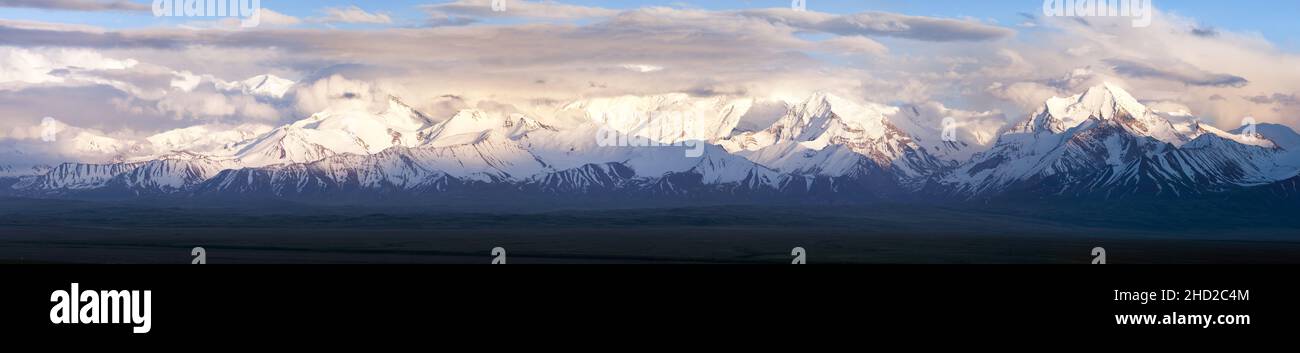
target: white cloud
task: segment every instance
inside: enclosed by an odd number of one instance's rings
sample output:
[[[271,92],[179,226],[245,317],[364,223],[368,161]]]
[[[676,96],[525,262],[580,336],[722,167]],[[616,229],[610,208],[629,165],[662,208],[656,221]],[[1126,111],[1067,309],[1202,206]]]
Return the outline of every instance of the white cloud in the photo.
[[[867,54],[877,56],[882,56],[888,54],[889,50],[886,46],[874,40],[865,37],[855,36],[842,36],[828,39],[821,42],[829,51],[856,54]]]
[[[1172,102],[1186,106],[1193,113],[1222,128],[1235,128],[1242,116],[1251,115],[1262,121],[1287,123],[1292,126],[1300,126],[1300,107],[1277,107],[1258,103],[1242,97],[1300,92],[1300,56],[1282,51],[1256,33],[1215,30],[1210,36],[1199,21],[1163,11],[1156,11],[1152,26],[1145,28],[1126,26],[1118,19],[1094,18],[1084,22],[1062,19],[1045,19],[1044,24],[1051,29],[1043,40],[1047,43],[1059,43],[1039,50],[1046,51],[1055,46],[1064,46],[1069,56],[1043,55],[1041,67],[1059,71],[1059,66],[1046,61],[1056,61],[1076,66],[1091,65],[1094,72],[1108,79],[1124,81],[1141,100]]]
[[[641,73],[647,73],[659,71],[662,71],[664,68],[660,66],[641,64],[624,64],[620,66],[625,69]]]
[[[73,74],[80,71],[95,70],[124,70],[135,66],[140,63],[133,59],[118,59],[108,58],[95,51],[80,49],[30,49],[7,47],[0,47],[0,88],[13,85],[54,83],[59,84],[69,84],[86,83],[85,80],[78,80]]]
[[[193,91],[198,86],[202,80],[202,77],[195,75],[188,71],[174,72],[176,78],[171,81],[170,86],[177,89],[187,92]]]
[[[326,14],[324,17],[315,19],[315,21],[325,23],[345,23],[368,24],[389,24],[393,22],[392,18],[388,14],[368,12],[356,6],[352,6],[344,8],[327,8],[323,10]]]
[[[274,107],[257,101],[254,97],[245,95],[229,95],[211,91],[204,91],[200,90],[181,94],[169,94],[155,104],[160,112],[167,113],[178,119],[189,118],[203,120],[214,120],[214,118],[235,117],[242,121],[274,121],[280,117],[278,112]]]
[[[840,35],[866,35],[887,36],[929,41],[981,41],[1001,39],[1015,35],[1013,30],[968,19],[953,19],[907,15],[879,12],[868,12],[845,15],[838,15],[806,11],[797,11],[787,8],[740,11],[740,15],[759,18],[808,30],[812,30]]]
[[[350,110],[377,111],[387,106],[388,94],[369,82],[348,79],[341,75],[332,75],[326,78],[298,86],[294,92],[295,106],[300,114],[311,114],[327,110]]]
[[[291,26],[299,24],[302,22],[299,18],[274,11],[268,8],[261,8],[260,21],[259,26]]]
[[[1005,84],[996,81],[987,88],[987,92],[998,98],[1006,100],[1011,102],[1023,112],[1031,112],[1042,107],[1046,100],[1055,96],[1065,95],[1060,90],[1037,82],[1016,82]]]

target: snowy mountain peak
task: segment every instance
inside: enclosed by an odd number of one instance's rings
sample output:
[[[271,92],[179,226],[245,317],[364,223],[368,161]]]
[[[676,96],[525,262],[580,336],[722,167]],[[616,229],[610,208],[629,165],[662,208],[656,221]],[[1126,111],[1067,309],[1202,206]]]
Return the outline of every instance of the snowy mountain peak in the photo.
[[[859,103],[824,92],[817,92],[803,102],[792,107],[787,114],[778,120],[766,130],[738,135],[722,145],[732,151],[743,150],[753,151],[782,143],[801,143],[814,150],[820,150],[831,144],[839,144],[845,142],[881,139],[895,130],[886,117],[898,112],[898,108],[871,103]]]
[[[944,178],[960,192],[975,194],[1009,191],[1036,194],[1120,196],[1137,193],[1177,196],[1269,182],[1280,176],[1294,176],[1297,158],[1284,155],[1274,142],[1262,134],[1250,135],[1224,131],[1195,121],[1175,126],[1167,119],[1148,109],[1126,92],[1114,85],[1102,85],[1070,98],[1054,98],[1048,101],[1045,109],[1002,136],[993,149],[972,159]],[[1283,138],[1284,133],[1269,130],[1265,132]]]
[[[435,144],[428,145],[429,147],[438,148],[443,148],[459,146],[480,145],[486,144],[493,145],[503,145],[514,144],[513,140],[500,131],[496,130],[486,130],[482,131],[453,135],[437,140]]]
[[[1101,112],[1103,108],[1113,106],[1121,108],[1132,113],[1139,113],[1148,109],[1143,105],[1127,91],[1117,85],[1107,82],[1100,85],[1089,88],[1081,97],[1079,101]]]
[[[506,127],[517,127],[521,126],[527,129],[533,130],[538,129],[542,129],[555,130],[555,128],[537,121],[537,120],[527,116],[519,116],[518,118],[511,121],[506,122]]]
[[[355,107],[328,109],[303,119],[270,131],[243,145],[235,153],[228,155],[237,159],[245,166],[254,167],[291,163],[306,163],[341,154],[356,154],[363,155],[374,154],[396,146],[412,147],[422,144],[421,131],[432,127],[432,122],[428,117],[393,98],[385,110],[377,113]]]
[[[257,124],[244,124],[236,126],[212,125],[202,125],[168,131],[150,136],[145,139],[152,147],[154,153],[169,154],[176,152],[198,153],[218,155],[228,154],[239,144],[255,138],[270,131],[273,127]]]
[[[893,128],[886,117],[898,112],[898,108],[872,103],[860,103],[824,92],[818,92],[793,108],[789,113],[768,130],[775,136],[774,144],[783,141],[798,141],[798,143],[810,143],[809,148],[821,149],[844,138],[850,140],[873,140],[883,138]]]
[[[386,110],[377,115],[384,123],[401,131],[411,132],[427,128],[434,125],[434,120],[421,112],[405,104],[397,97],[390,96],[389,100],[389,104]]]
[[[823,106],[827,108],[833,106],[832,101],[843,101],[843,99],[827,91],[815,91],[807,97],[804,101],[796,103],[797,105],[808,106]]]
[[[461,135],[477,135],[485,131],[500,129],[506,127],[507,120],[503,117],[479,110],[467,109],[460,111],[449,119],[430,128],[422,134],[426,145],[437,146],[446,146],[450,143],[461,143],[462,139],[455,138]]]
[[[1053,97],[1046,102],[1041,110],[1037,112],[1028,120],[1016,126],[1008,133],[1041,133],[1060,134],[1079,127],[1089,121],[1118,125],[1133,134],[1150,137],[1163,142],[1180,146],[1192,140],[1180,131],[1168,120],[1152,111],[1119,86],[1109,83],[1090,88],[1084,93],[1069,97]]]
[[[1084,93],[1068,97],[1053,97],[1046,102],[1043,109],[1036,113],[1030,124],[1024,127],[1036,131],[1049,131],[1055,133],[1059,133],[1078,126],[1089,119],[1096,119],[1109,120],[1121,114],[1135,115],[1148,113],[1148,109],[1140,103],[1129,93],[1116,85],[1107,83],[1090,88]]]
[[[1099,118],[1106,119],[1112,119],[1123,113],[1135,116],[1145,114],[1149,112],[1148,108],[1139,102],[1129,93],[1116,85],[1109,83],[1093,87],[1077,98],[1077,105]]]
[[[889,174],[882,177],[901,181],[910,181],[929,173],[946,167],[945,162],[936,158],[915,142],[915,138],[899,128],[889,117],[899,115],[899,108],[868,102],[858,102],[827,93],[818,92],[802,102],[791,107],[789,112],[765,130],[740,134],[720,143],[728,151],[740,154],[755,162],[785,173],[838,177],[873,177],[878,174]]]
[[[250,95],[267,97],[279,99],[284,97],[291,88],[295,85],[294,81],[282,78],[269,74],[263,74],[246,79],[242,81],[225,84],[219,84],[218,88],[229,90],[238,90]]]
[[[1300,135],[1294,130],[1287,126],[1268,123],[1260,123],[1255,126],[1255,136],[1269,141],[1278,147],[1296,154],[1300,154]],[[1228,132],[1235,135],[1239,135],[1246,131],[1247,127],[1241,127]]]
[[[1275,148],[1279,146],[1261,134],[1257,133],[1253,134],[1243,134],[1239,132],[1230,132],[1222,130],[1210,125],[1197,122],[1193,125],[1195,130],[1193,133],[1196,138],[1192,141],[1201,140],[1203,136],[1214,136],[1223,139],[1233,141],[1240,144],[1268,148]]]

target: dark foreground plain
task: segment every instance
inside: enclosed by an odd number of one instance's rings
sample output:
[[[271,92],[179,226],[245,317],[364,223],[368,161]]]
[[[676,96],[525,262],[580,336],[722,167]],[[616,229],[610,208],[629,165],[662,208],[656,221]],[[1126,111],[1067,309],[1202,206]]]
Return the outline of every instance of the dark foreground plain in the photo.
[[[888,204],[868,205],[728,206],[634,209],[521,211],[504,214],[443,209],[316,207],[290,204],[251,206],[204,207],[10,198],[0,200],[0,263],[107,263],[188,264],[194,247],[205,247],[209,264],[270,263],[491,263],[495,246],[507,249],[508,263],[735,263],[790,264],[792,247],[806,248],[808,263],[1030,264],[1088,264],[1094,247],[1105,247],[1109,264],[1300,263],[1300,221],[1297,213],[1273,206],[1224,210],[1211,203],[1184,204],[1175,209],[1149,205],[1075,205],[1068,207],[1028,204],[985,205],[967,204],[943,205]]]

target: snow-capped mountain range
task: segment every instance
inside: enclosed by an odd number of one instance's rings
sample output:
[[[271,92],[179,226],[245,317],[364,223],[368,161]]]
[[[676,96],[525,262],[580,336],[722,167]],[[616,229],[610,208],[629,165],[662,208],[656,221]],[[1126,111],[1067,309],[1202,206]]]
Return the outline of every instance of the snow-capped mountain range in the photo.
[[[785,114],[762,130],[738,130],[757,100],[737,98],[698,98],[683,94],[586,99],[564,105],[550,117],[463,110],[450,117],[430,117],[393,97],[383,110],[330,109],[279,127],[256,125],[206,125],[165,132],[139,141],[119,141],[66,126],[58,143],[104,156],[100,163],[13,164],[28,153],[22,144],[0,145],[0,186],[5,193],[33,197],[115,196],[327,198],[332,195],[428,195],[486,192],[568,195],[621,194],[643,196],[734,198],[738,203],[756,196],[872,200],[884,197],[940,196],[967,199],[1009,195],[1051,197],[1176,197],[1213,194],[1253,188],[1285,188],[1300,175],[1300,136],[1285,126],[1262,124],[1251,130],[1224,131],[1201,123],[1172,123],[1117,86],[1105,84],[1071,97],[1052,98],[1028,119],[999,130],[968,128],[944,140],[943,127],[914,107],[893,107],[819,93],[789,105]],[[697,158],[685,152],[692,146],[611,146],[600,143],[599,134],[610,132],[653,139],[662,144],[695,140],[703,149]],[[250,94],[282,98],[293,82],[266,76],[227,85]],[[692,124],[656,123],[674,117],[688,116]]]
[[[1300,163],[1294,142],[1295,132],[1280,125],[1266,125],[1249,135],[1237,131],[1227,132],[1195,122],[1177,125],[1146,108],[1121,88],[1106,83],[1074,97],[1052,98],[1032,117],[1005,132],[994,147],[940,178],[940,184],[966,195],[1015,192],[1055,195],[1098,195],[1108,197],[1127,195],[1178,195],[1219,192],[1236,188],[1261,185],[1296,176]]]

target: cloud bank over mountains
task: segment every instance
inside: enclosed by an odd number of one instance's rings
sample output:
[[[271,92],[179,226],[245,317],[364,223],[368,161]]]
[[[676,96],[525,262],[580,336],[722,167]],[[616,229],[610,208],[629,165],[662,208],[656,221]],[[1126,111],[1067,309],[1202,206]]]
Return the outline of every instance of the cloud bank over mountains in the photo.
[[[1017,27],[970,18],[941,18],[882,12],[838,14],[784,8],[713,10],[666,6],[618,9],[544,1],[511,1],[507,12],[493,12],[489,0],[460,0],[412,7],[426,19],[413,23],[363,5],[322,8],[318,17],[295,18],[270,9],[272,24],[250,29],[207,26],[163,26],[123,29],[0,18],[0,139],[31,138],[27,133],[46,116],[117,138],[141,138],[172,129],[209,124],[286,124],[328,109],[366,107],[382,111],[391,95],[438,120],[449,119],[462,109],[476,108],[503,114],[552,115],[564,104],[580,99],[684,93],[701,97],[719,96],[796,104],[815,92],[828,92],[866,102],[923,108],[932,114],[950,114],[964,124],[986,126],[991,115],[1010,125],[1035,111],[1051,96],[1066,96],[1108,81],[1142,93],[1143,102],[1174,117],[1197,119],[1226,130],[1238,127],[1246,115],[1261,121],[1300,127],[1300,56],[1283,51],[1257,34],[1206,28],[1194,19],[1157,9],[1152,26],[1134,29],[1124,18],[1054,18],[1030,16]],[[19,1],[0,1],[0,7],[132,12],[139,3],[104,1]],[[277,95],[246,87],[248,81],[267,75],[294,82]]]

